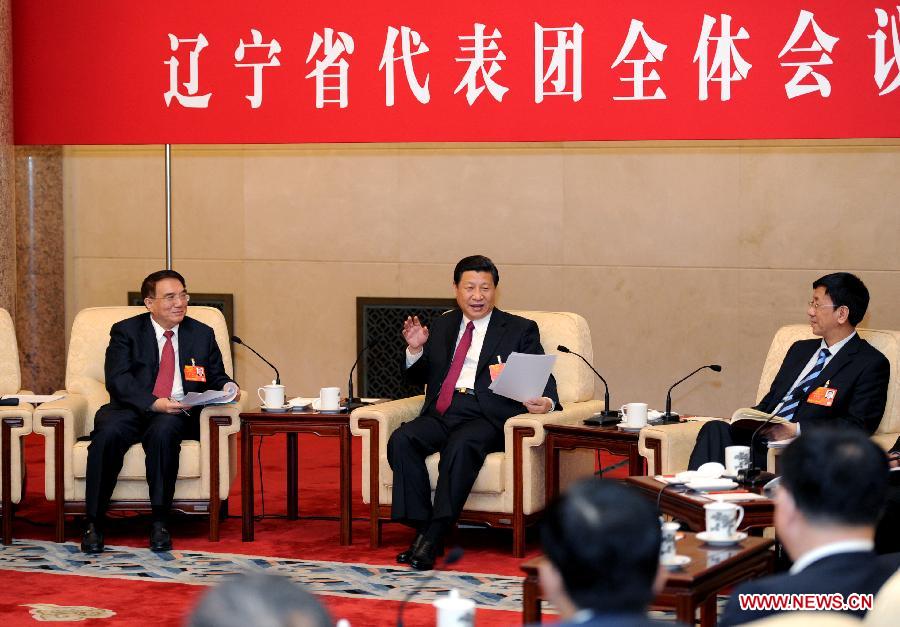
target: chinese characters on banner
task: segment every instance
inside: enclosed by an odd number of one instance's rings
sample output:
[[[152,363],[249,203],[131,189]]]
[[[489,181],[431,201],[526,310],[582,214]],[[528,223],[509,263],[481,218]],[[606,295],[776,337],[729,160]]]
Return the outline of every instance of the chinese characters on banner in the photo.
[[[526,0],[504,8],[473,2],[435,8],[401,0],[379,20],[379,10],[361,11],[355,3],[335,12],[313,4],[289,7],[262,1],[257,11],[226,11],[213,2],[161,3],[151,19],[126,19],[131,8],[91,0],[62,2],[52,10],[17,1],[14,12],[16,137],[17,143],[123,143],[365,141],[549,141],[568,140],[793,137],[900,137],[900,70],[899,5],[876,1],[842,2],[787,0],[770,7],[750,0],[729,2],[725,12],[713,1],[686,0],[673,8],[669,2],[565,4],[549,12],[543,3]],[[98,16],[98,31],[77,36],[64,27],[73,22],[91,24],[90,15]],[[56,91],[64,92],[71,106],[42,118],[59,101],[47,99]],[[103,23],[128,24],[126,38],[102,29]],[[74,71],[92,61],[105,70]]]

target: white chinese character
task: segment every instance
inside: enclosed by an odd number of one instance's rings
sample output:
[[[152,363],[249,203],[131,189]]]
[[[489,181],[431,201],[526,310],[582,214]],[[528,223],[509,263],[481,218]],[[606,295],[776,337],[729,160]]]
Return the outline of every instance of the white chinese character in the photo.
[[[890,15],[891,33],[891,47],[893,56],[887,59],[886,48],[886,42],[887,36],[883,30],[888,24],[888,13],[883,9],[875,8],[879,29],[867,38],[875,40],[875,69],[874,78],[880,91],[879,97],[895,91],[900,85],[900,61],[898,57],[900,53],[900,37],[898,39],[897,16]],[[885,83],[893,67],[898,71],[891,82],[885,88]],[[900,14],[900,6],[897,6],[898,14]]]
[[[305,77],[307,78],[316,77],[316,108],[323,108],[325,103],[339,103],[340,108],[346,108],[348,104],[347,82],[348,62],[343,58],[338,59],[343,53],[352,54],[354,50],[354,41],[351,36],[343,32],[337,32],[338,38],[334,40],[334,32],[332,28],[324,28],[324,38],[316,32],[313,37],[306,63],[310,62],[320,47],[324,47],[324,58],[316,60],[316,68]],[[338,91],[338,99],[325,99],[325,90],[332,91]],[[336,73],[325,73],[332,68],[336,68]],[[325,79],[332,79],[327,84]]]
[[[455,58],[456,62],[469,62],[469,67],[453,94],[459,93],[465,86],[467,100],[470,107],[486,87],[493,98],[499,102],[509,89],[496,83],[492,77],[501,69],[498,61],[506,61],[506,56],[499,48],[495,40],[503,37],[496,27],[490,36],[485,36],[485,24],[475,23],[474,28],[474,36],[457,36],[461,40],[472,40],[474,45],[459,47],[464,52],[473,52],[472,57]],[[477,81],[479,71],[485,86],[478,86]],[[490,66],[485,68],[486,62],[490,62]],[[494,53],[490,57],[485,53]]]
[[[641,21],[632,18],[626,39],[620,51],[611,68],[615,68],[622,62],[633,65],[633,74],[631,78],[619,78],[620,82],[633,82],[633,96],[615,96],[613,100],[659,100],[666,99],[666,95],[659,85],[652,96],[646,96],[644,92],[644,81],[659,81],[660,77],[656,70],[651,68],[649,75],[644,73],[644,64],[662,61],[667,45],[655,41],[647,34]],[[646,56],[632,59],[626,58],[630,55],[639,35],[642,39],[643,44],[647,51]]]
[[[699,77],[699,98],[702,102],[708,99],[708,82],[721,82],[720,100],[725,101],[730,100],[730,85],[732,81],[746,80],[752,65],[742,58],[734,44],[734,40],[742,40],[749,39],[749,34],[742,26],[736,35],[731,35],[731,15],[721,14],[721,34],[717,37],[710,35],[716,19],[708,15],[704,15],[701,36],[692,62],[698,63]],[[711,67],[708,62],[708,52],[709,40],[716,41],[716,47]],[[732,72],[732,60],[734,65],[734,72]],[[717,71],[720,75],[714,78]]]
[[[428,87],[430,73],[426,74],[424,84],[420,85],[416,77],[412,61],[412,57],[428,52],[429,48],[422,40],[418,32],[413,30],[406,26],[402,26],[400,31],[393,27],[388,28],[387,36],[382,58],[379,66],[379,70],[385,69],[386,106],[394,106],[394,62],[403,60],[407,81],[411,91],[419,102],[426,104],[430,101],[430,93]],[[401,56],[395,56],[395,45],[398,33],[401,37]],[[414,51],[413,46],[417,47]]]
[[[172,52],[177,51],[181,43],[195,43],[194,49],[189,53],[189,80],[183,84],[188,94],[181,94],[178,89],[178,72],[179,62],[173,54],[164,64],[169,65],[169,90],[163,94],[167,107],[169,106],[173,97],[185,108],[207,108],[212,93],[197,95],[199,85],[198,70],[198,58],[201,51],[209,44],[203,33],[198,34],[197,39],[180,39],[171,33],[167,35],[170,41],[170,48]]]
[[[538,23],[534,23],[535,31],[535,103],[541,103],[545,96],[553,96],[572,95],[573,101],[578,102],[582,98],[581,80],[582,38],[583,28],[577,21],[571,28],[543,28]],[[555,33],[555,43],[546,46],[544,42],[544,32]],[[547,50],[551,52],[550,62],[544,71],[544,55]],[[544,87],[552,75],[556,75],[550,82],[553,91],[545,91]],[[568,76],[568,53],[571,53],[571,77]],[[571,78],[571,89],[565,89]],[[571,33],[571,40],[566,35]]]
[[[252,108],[260,108],[263,99],[262,84],[262,71],[264,67],[280,67],[280,61],[275,55],[282,51],[280,43],[274,39],[268,43],[262,43],[262,35],[257,29],[251,29],[252,43],[246,43],[241,39],[234,55],[236,61],[244,61],[245,49],[252,49],[263,48],[267,49],[267,63],[236,63],[234,67],[253,67],[253,94],[245,97],[249,100]]]
[[[823,97],[829,97],[831,92],[831,85],[827,78],[818,72],[813,71],[812,67],[834,64],[826,51],[830,54],[839,39],[824,32],[814,20],[814,14],[806,10],[801,10],[798,20],[787,42],[777,58],[782,58],[789,51],[793,53],[820,53],[818,60],[810,61],[782,62],[781,67],[797,67],[794,77],[784,86],[789,100],[799,96],[819,91]],[[811,25],[814,39],[808,47],[795,47],[803,34]],[[804,79],[811,75],[815,80],[816,84],[800,84]]]

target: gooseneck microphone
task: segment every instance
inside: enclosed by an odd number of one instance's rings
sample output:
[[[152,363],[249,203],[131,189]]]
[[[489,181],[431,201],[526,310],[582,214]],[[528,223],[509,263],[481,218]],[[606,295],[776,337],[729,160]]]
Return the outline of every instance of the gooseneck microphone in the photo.
[[[375,346],[380,343],[380,339],[374,339],[360,350],[351,368],[348,380],[348,391],[347,406],[348,412],[365,405],[360,400],[354,396],[353,373],[362,355]]]
[[[600,419],[588,418],[583,422],[587,425],[605,425],[617,423],[620,421],[619,411],[610,409],[610,397],[607,382],[585,357],[571,350],[567,347],[563,345],[558,345],[557,348],[559,352],[571,354],[580,358],[594,373],[604,384],[604,410],[599,413]]]
[[[411,590],[403,599],[398,609],[398,614],[396,623],[397,627],[403,627],[403,614],[407,604],[413,596],[415,596],[422,588],[436,576],[438,572],[437,566]],[[441,568],[451,565],[459,561],[464,556],[464,550],[458,546],[449,550],[443,561]]]
[[[244,346],[255,354],[275,371],[275,384],[280,386],[281,382],[280,379],[280,375],[277,368],[270,362],[261,355],[254,349],[242,341],[241,338],[233,334],[230,339],[233,342]]]
[[[686,376],[674,383],[668,390],[666,399],[665,412],[659,421],[663,424],[679,422],[679,414],[673,414],[671,410],[671,391],[677,386],[700,371],[708,368],[716,372],[721,372],[723,366],[716,364],[709,365],[705,365],[698,368]]]

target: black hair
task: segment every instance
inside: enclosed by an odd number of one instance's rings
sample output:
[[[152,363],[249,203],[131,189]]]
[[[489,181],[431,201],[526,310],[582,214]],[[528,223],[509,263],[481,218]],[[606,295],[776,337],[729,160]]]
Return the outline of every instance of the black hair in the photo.
[[[186,283],[184,277],[179,273],[173,270],[161,270],[150,274],[143,281],[141,287],[141,299],[152,298],[156,296],[155,292],[156,284],[161,280],[169,278],[178,280],[186,290]]]
[[[838,272],[826,275],[816,280],[813,284],[813,289],[823,287],[826,293],[831,299],[836,308],[846,306],[849,311],[848,320],[854,328],[861,322],[866,312],[869,302],[869,292],[862,280],[850,273],[844,272]]]
[[[499,283],[499,272],[492,260],[485,256],[481,255],[472,255],[462,259],[456,264],[453,276],[454,284],[458,285],[462,275],[465,271],[486,272],[490,272],[493,278],[495,288]]]
[[[611,481],[592,478],[574,483],[564,495],[550,506],[541,526],[541,537],[544,553],[561,575],[568,595],[579,609],[589,609],[598,612],[644,612],[654,595],[653,583],[657,574],[661,537],[660,523],[652,504],[631,488]]]
[[[779,461],[782,484],[791,495],[799,510],[812,522],[858,526],[875,525],[885,504],[889,471],[886,455],[863,431],[853,428],[818,427],[806,430],[786,448]]]

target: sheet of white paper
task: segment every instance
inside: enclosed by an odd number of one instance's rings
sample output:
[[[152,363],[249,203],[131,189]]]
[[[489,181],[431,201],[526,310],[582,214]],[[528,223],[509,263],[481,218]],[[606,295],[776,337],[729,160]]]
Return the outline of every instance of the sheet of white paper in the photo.
[[[492,383],[489,387],[495,393],[521,402],[542,396],[556,359],[556,355],[538,355],[517,353],[513,352],[509,357],[502,372]]]
[[[195,406],[213,404],[218,404],[231,402],[236,396],[236,390],[230,390],[226,391],[220,390],[208,390],[202,393],[192,392],[188,393],[179,401],[183,404],[189,406]]]
[[[59,400],[65,397],[65,394],[49,395],[36,395],[16,394],[2,395],[2,399],[15,398],[22,402],[34,404],[50,402]]]

